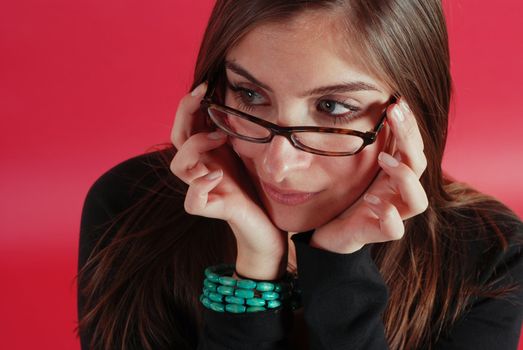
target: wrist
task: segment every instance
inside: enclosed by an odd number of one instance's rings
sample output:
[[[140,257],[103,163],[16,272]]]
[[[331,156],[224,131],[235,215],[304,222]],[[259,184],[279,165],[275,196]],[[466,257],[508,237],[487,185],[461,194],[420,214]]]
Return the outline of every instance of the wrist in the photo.
[[[286,271],[286,255],[266,256],[258,256],[250,254],[242,254],[240,250],[235,264],[237,273],[247,278],[251,278],[257,280],[266,280],[268,281],[281,279]],[[235,272],[232,276],[237,279],[240,279]]]
[[[347,242],[336,239],[336,235],[330,234],[317,228],[313,233],[309,242],[309,245],[312,247],[336,253],[343,254],[348,254],[353,253],[363,248],[364,244],[356,242]]]

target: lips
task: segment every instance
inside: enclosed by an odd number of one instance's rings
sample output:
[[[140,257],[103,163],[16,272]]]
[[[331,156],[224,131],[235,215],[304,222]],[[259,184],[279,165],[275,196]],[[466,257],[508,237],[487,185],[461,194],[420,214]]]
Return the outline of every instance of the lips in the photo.
[[[306,202],[312,198],[320,192],[307,192],[295,191],[283,190],[266,183],[262,181],[260,181],[263,189],[267,196],[276,202],[286,205],[295,205],[302,204]]]

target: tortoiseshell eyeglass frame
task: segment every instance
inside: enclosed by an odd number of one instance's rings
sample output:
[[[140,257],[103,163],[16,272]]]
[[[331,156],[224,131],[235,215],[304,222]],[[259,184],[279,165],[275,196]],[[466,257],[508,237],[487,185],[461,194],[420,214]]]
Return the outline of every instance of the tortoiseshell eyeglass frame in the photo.
[[[275,135],[283,136],[296,148],[309,153],[326,156],[349,156],[354,155],[362,151],[365,147],[374,143],[385,122],[387,107],[397,101],[396,96],[391,96],[386,107],[384,108],[377,124],[371,131],[363,132],[349,129],[309,126],[299,126],[287,127],[278,125],[267,121],[217,102],[212,100],[217,86],[213,80],[209,80],[207,91],[201,102],[201,107],[212,123],[230,136],[254,143],[269,143]],[[302,132],[313,132],[352,135],[362,138],[363,142],[360,148],[353,152],[331,152],[315,149],[302,144],[298,141],[300,140],[293,135]],[[234,115],[266,128],[270,133],[268,137],[262,139],[258,138],[252,138],[234,133],[221,127],[218,123],[214,121],[212,116],[209,112],[210,108],[216,109],[225,113]]]

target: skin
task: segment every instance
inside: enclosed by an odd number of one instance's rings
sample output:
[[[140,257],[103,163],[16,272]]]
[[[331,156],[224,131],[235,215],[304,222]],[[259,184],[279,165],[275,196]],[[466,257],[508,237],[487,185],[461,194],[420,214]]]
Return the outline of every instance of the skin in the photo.
[[[422,140],[414,117],[404,102],[387,107],[387,123],[375,142],[354,156],[342,157],[319,156],[296,149],[285,138],[277,136],[268,144],[256,144],[228,137],[222,133],[190,133],[197,108],[206,86],[202,85],[180,102],[171,137],[178,151],[170,166],[173,173],[189,185],[185,206],[189,213],[226,220],[232,228],[238,243],[237,269],[240,274],[255,278],[272,279],[296,265],[294,248],[289,239],[293,233],[315,229],[310,245],[339,253],[352,253],[368,243],[400,239],[404,232],[403,220],[423,212],[428,207],[428,200],[419,179],[426,166]],[[234,108],[241,109],[239,102],[252,104],[250,114],[267,116],[278,125],[292,126],[305,125],[311,113],[318,113],[319,101],[336,101],[337,112],[349,112],[341,103],[359,107],[363,116],[350,126],[363,132],[372,129],[392,92],[352,56],[340,29],[322,13],[314,12],[301,14],[289,22],[264,24],[247,33],[237,45],[229,50],[226,59],[262,83],[263,87],[233,69],[226,69],[228,81],[244,90],[239,95],[228,88],[225,103]],[[269,197],[261,185],[261,181],[292,191],[319,192],[313,198],[302,204],[291,206],[279,203]],[[322,87],[358,80],[375,86],[380,91],[358,91],[308,95],[303,92]],[[365,193],[375,195],[378,201],[375,205],[363,198]],[[390,161],[401,160],[395,167],[386,165]],[[399,111],[403,117],[401,123],[395,116]],[[237,164],[240,158],[247,173]],[[333,116],[324,112],[323,117]]]

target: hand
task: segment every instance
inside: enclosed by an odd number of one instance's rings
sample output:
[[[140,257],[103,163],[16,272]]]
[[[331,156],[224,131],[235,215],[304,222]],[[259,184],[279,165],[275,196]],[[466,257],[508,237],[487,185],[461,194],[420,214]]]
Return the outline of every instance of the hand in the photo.
[[[181,101],[177,111],[172,133],[172,141],[178,150],[171,163],[171,171],[189,186],[185,199],[185,210],[190,214],[219,219],[227,221],[236,237],[238,248],[238,257],[244,270],[237,266],[238,272],[254,278],[258,277],[270,279],[275,278],[281,266],[281,258],[287,254],[287,238],[269,219],[259,202],[241,161],[226,142],[228,136],[221,131],[211,132],[201,132],[191,135],[190,129],[199,123],[195,118],[203,118],[198,114],[200,100],[205,90],[205,86],[200,86],[190,95],[185,96]],[[252,270],[259,262],[265,271],[258,270],[258,274]],[[260,276],[271,269],[271,276]]]
[[[394,157],[382,152],[378,158],[378,162],[382,169],[366,192],[365,196],[359,199],[349,208],[333,220],[315,230],[310,243],[313,246],[340,253],[351,253],[360,249],[366,244],[401,239],[405,230],[403,220],[410,218],[425,211],[428,206],[428,201],[426,193],[419,180],[427,165],[427,161],[423,151],[423,141],[415,119],[410,110],[402,98],[401,102],[388,107],[387,112],[387,119],[395,137],[397,149]],[[397,117],[397,112],[401,112],[404,118],[401,122]]]

